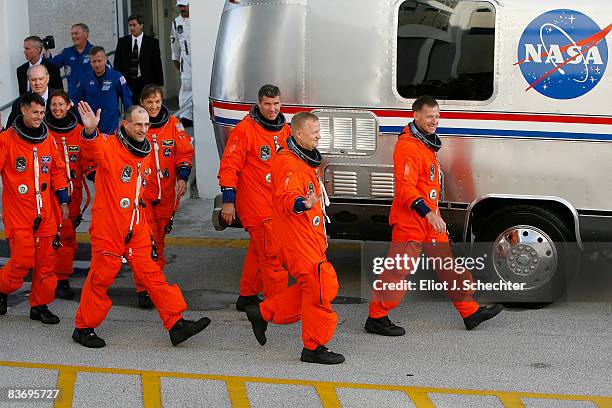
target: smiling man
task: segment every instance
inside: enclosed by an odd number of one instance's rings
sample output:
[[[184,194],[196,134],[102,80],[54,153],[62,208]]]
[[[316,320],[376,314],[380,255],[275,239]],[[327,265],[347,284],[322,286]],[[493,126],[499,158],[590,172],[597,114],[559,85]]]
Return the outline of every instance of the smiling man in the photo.
[[[162,271],[152,258],[151,232],[140,204],[148,178],[152,171],[151,145],[146,136],[150,125],[148,113],[144,108],[134,105],[126,111],[119,130],[111,137],[98,133],[97,126],[100,120],[100,109],[95,113],[87,103],[82,102],[77,106],[83,122],[82,147],[83,154],[95,161],[97,166],[95,182],[95,195],[92,210],[90,232],[92,250],[91,267],[84,285],[75,319],[74,341],[88,348],[102,348],[106,343],[93,332],[104,320],[112,305],[107,293],[122,265],[122,256],[126,259],[136,278],[148,293],[169,335],[173,345],[177,345],[205,329],[211,321],[206,317],[193,321],[183,319],[182,314],[188,309],[179,286],[168,284]]]
[[[272,220],[274,251],[278,256],[281,263],[295,279],[296,283],[258,305],[248,305],[245,310],[257,341],[263,346],[266,342],[267,323],[286,324],[301,320],[303,349],[300,358],[302,362],[322,364],[338,364],[344,362],[344,356],[327,349],[326,344],[334,335],[338,319],[331,303],[338,293],[338,283],[335,269],[326,257],[327,239],[325,223],[327,219],[325,208],[329,203],[319,172],[322,158],[317,148],[320,137],[320,124],[317,116],[309,112],[300,112],[293,117],[291,126],[292,136],[287,142],[288,148],[280,151],[272,166],[271,178],[273,195],[272,206]]]
[[[239,298],[236,303],[236,310],[243,311],[247,305],[259,303],[258,293],[262,291],[267,298],[287,287],[288,275],[275,256],[270,250],[270,243],[272,239],[272,194],[271,169],[277,153],[281,146],[286,146],[286,141],[291,132],[281,111],[280,88],[268,84],[261,87],[258,93],[258,103],[252,107],[250,112],[232,131],[228,139],[220,165],[218,177],[223,196],[222,219],[226,224],[231,225],[238,214],[242,225],[251,237],[240,282]]]
[[[89,27],[83,23],[77,23],[72,26],[70,32],[73,46],[65,48],[58,55],[51,57],[50,50],[45,50],[45,57],[50,59],[59,68],[64,68],[64,72],[67,80],[68,88],[68,92],[74,103],[78,102],[74,98],[74,94],[81,79],[85,73],[90,71],[89,63],[90,51],[93,46],[89,41]]]
[[[440,118],[440,111],[438,103],[432,96],[420,96],[413,104],[414,119],[400,134],[394,150],[393,160],[394,166],[395,193],[390,212],[389,221],[392,228],[392,241],[388,258],[403,257],[418,258],[423,251],[433,258],[445,259],[452,256],[445,222],[440,215],[438,204],[442,194],[443,178],[437,156],[442,144],[436,132]],[[369,308],[369,315],[365,324],[365,330],[371,333],[387,336],[401,336],[405,334],[405,329],[392,323],[388,316],[389,312],[398,306],[406,292],[405,287],[399,290],[373,290]],[[503,309],[499,304],[489,308],[479,306],[472,297],[473,291],[451,290],[446,292],[464,322],[466,329],[470,330],[495,316]],[[472,278],[469,271],[460,272],[451,268],[444,267],[436,270],[437,275],[449,288],[463,287],[459,282],[469,282]],[[385,284],[401,282],[408,275],[417,272],[412,268],[388,268],[380,277]]]
[[[120,116],[120,101],[125,112],[132,104],[132,95],[125,78],[120,72],[110,68],[107,64],[107,56],[104,47],[94,46],[90,52],[90,58],[91,70],[83,76],[77,87],[73,101],[77,102],[84,101],[88,103],[94,111],[100,109],[102,110],[101,118],[98,129],[104,133],[111,134],[118,128]]]

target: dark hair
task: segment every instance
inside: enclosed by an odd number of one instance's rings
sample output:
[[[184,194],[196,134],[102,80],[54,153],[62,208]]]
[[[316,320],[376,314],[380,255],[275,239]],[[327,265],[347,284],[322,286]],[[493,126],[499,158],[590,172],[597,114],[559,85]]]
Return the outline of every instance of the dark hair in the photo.
[[[21,102],[20,103],[21,107],[29,106],[33,103],[35,103],[42,106],[46,106],[45,100],[39,95],[35,93],[31,92],[29,92],[24,94],[21,98]]]
[[[277,86],[269,84],[266,84],[259,89],[258,94],[258,100],[260,101],[262,100],[264,96],[270,98],[280,97],[281,93],[279,88]]]
[[[30,42],[34,43],[35,47],[39,49],[40,50],[42,50],[43,46],[42,39],[38,36],[29,36],[24,39],[24,43],[26,42]]]
[[[291,123],[291,130],[294,135],[296,131],[302,129],[307,121],[319,121],[319,119],[316,115],[312,113],[307,111],[303,111],[298,113],[293,116]]]
[[[75,23],[71,28],[79,27],[84,31],[88,33],[89,33],[89,27],[84,23]]]
[[[89,55],[92,56],[93,56],[99,53],[100,52],[104,53],[106,56],[106,52],[103,46],[93,46],[90,51]]]
[[[159,94],[162,98],[163,100],[164,95],[162,87],[155,84],[148,84],[141,91],[139,99],[141,102],[147,98],[155,94]]]
[[[412,109],[414,113],[421,110],[424,106],[432,107],[438,107],[439,105],[437,101],[434,97],[427,95],[422,95],[417,98],[412,105]]]
[[[52,99],[55,97],[59,97],[63,98],[65,102],[69,105],[71,104],[71,100],[67,93],[63,90],[59,89],[55,89],[57,90],[52,91],[48,98],[49,103],[51,103]]]
[[[142,15],[138,14],[134,15],[135,14],[131,15],[127,18],[128,23],[133,20],[136,20],[139,25],[143,25],[144,23],[144,18]]]

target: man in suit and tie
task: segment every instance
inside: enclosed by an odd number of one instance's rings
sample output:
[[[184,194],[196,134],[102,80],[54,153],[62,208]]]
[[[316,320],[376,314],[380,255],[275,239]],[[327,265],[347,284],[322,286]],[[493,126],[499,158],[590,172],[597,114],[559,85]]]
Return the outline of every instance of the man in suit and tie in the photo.
[[[48,98],[54,89],[49,86],[50,76],[48,71],[45,65],[40,64],[30,67],[27,71],[27,76],[31,92],[37,94],[42,97],[46,104],[46,110],[49,110]],[[19,96],[14,102],[5,127],[7,129],[12,126],[15,119],[21,115],[21,100],[22,96]]]
[[[127,82],[132,92],[132,103],[138,105],[140,94],[145,85],[152,84],[163,86],[164,83],[159,43],[159,39],[144,35],[143,31],[144,25],[144,20],[142,15],[131,15],[128,19],[128,23],[130,34],[119,39],[115,52],[114,69],[122,73],[127,80]]]
[[[50,60],[43,58],[42,52],[43,48],[43,43],[40,37],[36,36],[30,36],[24,39],[24,55],[27,61],[17,68],[16,72],[18,81],[19,91],[19,95],[22,95],[31,90],[27,76],[27,72],[30,67],[42,64],[46,67],[50,77],[49,80],[49,86],[54,89],[63,89],[63,83],[59,69]]]

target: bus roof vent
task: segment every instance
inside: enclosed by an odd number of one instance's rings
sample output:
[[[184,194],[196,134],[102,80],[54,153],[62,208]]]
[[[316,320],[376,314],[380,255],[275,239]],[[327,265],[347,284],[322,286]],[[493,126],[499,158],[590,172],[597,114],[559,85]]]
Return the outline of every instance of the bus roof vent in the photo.
[[[369,156],[375,154],[378,131],[378,122],[373,113],[368,111],[321,109],[312,111],[320,118],[320,124],[321,128],[319,145],[318,149],[323,153],[329,155],[356,156]]]

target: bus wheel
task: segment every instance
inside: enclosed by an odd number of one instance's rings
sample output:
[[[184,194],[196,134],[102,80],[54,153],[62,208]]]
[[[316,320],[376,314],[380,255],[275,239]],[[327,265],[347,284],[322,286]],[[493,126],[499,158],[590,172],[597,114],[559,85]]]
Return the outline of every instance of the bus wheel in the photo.
[[[570,275],[576,270],[578,259],[574,236],[564,221],[556,214],[534,206],[520,205],[496,211],[482,222],[475,240],[484,244],[487,255],[485,263],[487,279],[491,282],[509,282],[523,284],[521,290],[506,291],[501,294],[502,303],[509,307],[538,308],[554,302],[563,295]]]

